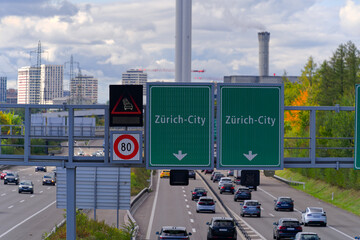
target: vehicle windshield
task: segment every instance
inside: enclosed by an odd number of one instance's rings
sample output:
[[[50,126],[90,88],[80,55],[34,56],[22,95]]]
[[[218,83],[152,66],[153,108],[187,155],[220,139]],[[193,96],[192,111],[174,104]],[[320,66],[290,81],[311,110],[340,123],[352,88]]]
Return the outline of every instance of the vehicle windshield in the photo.
[[[233,227],[234,225],[233,221],[227,220],[218,220],[220,221],[215,221],[213,225],[217,227]]]
[[[7,176],[14,176],[14,174],[12,173],[7,173]]]
[[[47,175],[45,175],[44,178],[53,178],[51,176]]]
[[[258,204],[258,202],[248,202],[244,205],[249,206],[257,206]]]
[[[206,204],[210,204],[214,203],[213,199],[200,199],[200,201]]]
[[[195,192],[201,193],[206,191],[203,189],[196,189]]]
[[[31,185],[31,182],[27,181],[24,181],[19,184],[23,185]]]
[[[282,225],[284,226],[291,227],[296,227],[300,225],[301,224],[297,221],[283,221]]]
[[[322,209],[316,208],[310,208],[311,213],[312,212],[321,213],[324,211]]]
[[[292,201],[292,199],[288,198],[280,198],[279,201],[282,202],[291,203]]]
[[[187,236],[187,232],[186,232],[182,230],[164,230],[162,233],[162,235],[167,236]]]
[[[311,234],[302,234],[300,240],[319,240],[319,237],[317,235]]]

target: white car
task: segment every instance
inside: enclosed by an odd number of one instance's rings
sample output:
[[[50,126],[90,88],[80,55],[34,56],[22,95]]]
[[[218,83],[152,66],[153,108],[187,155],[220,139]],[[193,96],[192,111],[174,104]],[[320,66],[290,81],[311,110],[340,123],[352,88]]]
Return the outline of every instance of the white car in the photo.
[[[228,183],[232,183],[232,179],[229,177],[224,177],[220,178],[220,180],[218,184],[218,188],[220,189],[223,185],[223,184]]]
[[[320,240],[320,238],[317,233],[311,232],[300,232],[298,233],[297,233],[294,240]]]
[[[215,202],[212,197],[200,197],[197,203],[196,208],[196,212],[198,213],[202,211],[209,211],[215,213]]]
[[[323,208],[319,207],[307,207],[305,211],[305,212],[302,213],[302,221],[304,224],[306,226],[310,224],[319,224],[323,226],[326,226],[327,224],[327,219],[326,212],[324,212]]]

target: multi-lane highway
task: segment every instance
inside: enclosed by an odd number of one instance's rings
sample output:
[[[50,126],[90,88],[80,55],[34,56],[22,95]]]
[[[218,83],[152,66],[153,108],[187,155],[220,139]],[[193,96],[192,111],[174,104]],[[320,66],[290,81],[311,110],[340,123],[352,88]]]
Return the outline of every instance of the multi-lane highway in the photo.
[[[16,166],[18,167],[9,167],[10,170],[19,172],[20,180],[31,180],[34,184],[34,194],[26,193],[18,194],[18,185],[12,184],[5,185],[1,179],[0,186],[0,239],[10,239],[19,240],[23,239],[32,240],[40,240],[44,232],[50,232],[53,227],[64,219],[64,210],[56,208],[56,187],[54,186],[42,185],[42,178],[45,173],[41,172],[35,172],[34,167]],[[48,167],[48,171],[51,171],[53,168]]]
[[[360,231],[357,225],[360,221],[359,217],[320,201],[302,192],[296,190],[283,183],[271,178],[262,176],[261,181],[261,185],[257,191],[252,192],[252,198],[260,201],[262,205],[262,214],[261,218],[251,217],[240,217],[240,202],[233,202],[233,195],[227,194],[218,195],[230,210],[240,224],[244,227],[251,239],[273,239],[273,223],[282,217],[293,217],[301,220],[301,213],[307,206],[319,206],[324,208],[327,214],[329,224],[325,227],[315,226],[303,226],[303,231],[317,232],[322,239],[332,240],[347,239],[353,239]],[[217,184],[210,181],[210,175],[204,175],[199,172],[196,180],[190,180],[189,186],[169,186],[169,179],[158,179],[155,183],[156,189],[142,204],[135,214],[135,218],[140,226],[140,239],[156,239],[155,232],[160,230],[161,226],[185,226],[189,232],[192,232],[192,239],[206,239],[207,227],[206,223],[214,216],[227,216],[224,210],[220,205],[218,200],[216,213],[196,213],[196,203],[192,201],[190,191],[196,186],[204,187],[208,189],[211,197],[213,195],[210,190],[199,175],[202,174],[205,180],[209,182],[211,187],[218,193]],[[278,212],[274,210],[274,200],[279,196],[291,196],[295,201],[295,212]],[[241,239],[239,233],[237,239]]]

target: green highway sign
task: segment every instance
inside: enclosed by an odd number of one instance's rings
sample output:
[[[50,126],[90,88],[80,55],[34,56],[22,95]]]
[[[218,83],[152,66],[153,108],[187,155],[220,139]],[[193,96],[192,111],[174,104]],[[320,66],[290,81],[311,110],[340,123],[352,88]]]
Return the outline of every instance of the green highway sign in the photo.
[[[283,121],[284,103],[283,84],[218,84],[217,99],[217,169],[283,169]]]
[[[358,170],[360,169],[359,148],[360,139],[359,126],[360,128],[359,109],[360,105],[359,100],[359,89],[360,85],[358,84],[357,84],[355,89],[356,91],[355,111],[355,143],[354,162],[354,168]]]
[[[214,135],[213,130],[214,108],[213,84],[189,83],[147,83],[146,120],[146,155],[147,167],[150,169],[208,169],[213,168],[213,157]]]

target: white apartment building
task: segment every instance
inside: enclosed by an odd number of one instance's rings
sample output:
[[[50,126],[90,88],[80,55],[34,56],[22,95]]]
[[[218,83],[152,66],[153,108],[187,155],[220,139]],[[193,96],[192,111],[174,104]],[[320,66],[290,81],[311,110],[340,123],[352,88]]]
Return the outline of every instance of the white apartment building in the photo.
[[[18,78],[17,82],[18,88],[18,96],[17,103],[20,104],[40,104],[40,74],[41,68],[27,66],[19,69],[18,70]]]
[[[41,69],[40,90],[40,104],[53,104],[53,99],[63,97],[63,65],[41,65]]]
[[[147,77],[147,73],[145,73],[141,70],[129,69],[131,70],[127,70],[125,74],[124,72],[122,75],[122,84],[127,85],[143,85],[143,95],[146,95],[146,87]]]
[[[70,83],[70,102],[73,104],[96,104],[98,101],[98,80],[92,76],[82,75],[78,75],[78,76],[72,79]]]

